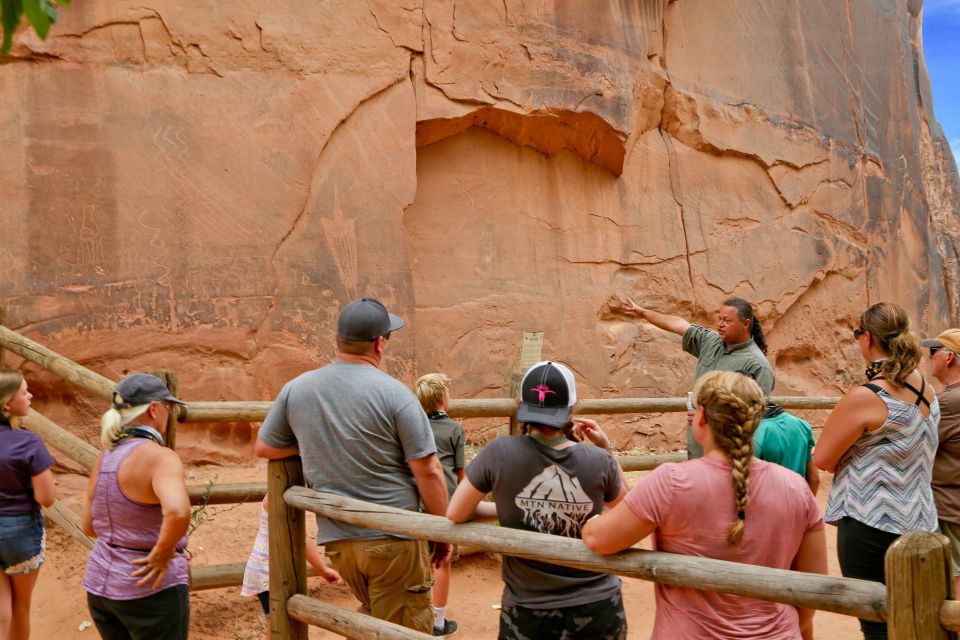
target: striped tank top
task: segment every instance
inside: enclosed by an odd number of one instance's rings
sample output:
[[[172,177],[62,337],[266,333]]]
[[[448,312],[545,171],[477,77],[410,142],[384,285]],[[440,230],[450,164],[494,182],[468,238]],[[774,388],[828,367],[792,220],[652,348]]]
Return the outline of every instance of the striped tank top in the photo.
[[[893,397],[884,388],[871,388],[885,404],[888,411],[887,419],[879,428],[866,432],[847,450],[838,463],[828,500],[825,520],[834,524],[846,516],[882,531],[899,534],[917,531],[936,531],[938,524],[931,486],[933,463],[938,444],[939,402],[934,398],[927,418],[922,415],[919,404],[908,403]]]

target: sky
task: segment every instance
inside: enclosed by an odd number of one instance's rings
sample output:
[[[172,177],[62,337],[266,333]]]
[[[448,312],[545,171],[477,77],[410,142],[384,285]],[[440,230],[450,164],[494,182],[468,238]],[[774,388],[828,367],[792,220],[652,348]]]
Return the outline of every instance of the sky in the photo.
[[[960,0],[923,0],[923,44],[925,61],[931,78],[935,118],[940,123],[951,146],[955,158],[960,164]]]

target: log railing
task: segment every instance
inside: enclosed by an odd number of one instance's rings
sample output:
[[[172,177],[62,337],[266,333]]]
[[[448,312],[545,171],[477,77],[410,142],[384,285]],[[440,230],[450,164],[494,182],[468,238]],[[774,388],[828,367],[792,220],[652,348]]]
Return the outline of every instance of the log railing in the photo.
[[[479,524],[455,524],[444,518],[377,505],[304,488],[299,457],[269,462],[268,475],[271,573],[270,584],[273,640],[307,639],[307,623],[344,633],[343,627],[334,627],[342,618],[342,609],[318,603],[306,597],[303,567],[304,511],[308,511],[337,520],[405,536],[473,546],[490,551],[572,567],[698,589],[715,591],[837,613],[875,621],[887,621],[897,640],[943,639],[955,637],[953,632],[960,629],[957,618],[960,603],[953,602],[949,547],[945,536],[929,533],[910,533],[898,539],[886,554],[888,588],[875,582],[768,568],[700,557],[633,549],[604,557],[589,550],[581,540]],[[394,634],[380,621],[368,619],[366,629],[377,629],[381,638],[429,637],[406,630]],[[354,637],[358,628],[350,626],[346,634]]]
[[[272,406],[272,401],[228,401],[224,402],[192,402],[181,408],[179,422],[226,422],[243,421],[262,422]],[[573,412],[580,415],[602,415],[681,412],[687,411],[686,398],[601,398],[579,400]],[[484,399],[451,399],[447,411],[448,415],[457,418],[483,418],[510,417],[516,414],[517,402],[509,398],[488,398]],[[839,402],[839,397],[819,397],[773,396],[771,400],[788,409],[831,409]]]

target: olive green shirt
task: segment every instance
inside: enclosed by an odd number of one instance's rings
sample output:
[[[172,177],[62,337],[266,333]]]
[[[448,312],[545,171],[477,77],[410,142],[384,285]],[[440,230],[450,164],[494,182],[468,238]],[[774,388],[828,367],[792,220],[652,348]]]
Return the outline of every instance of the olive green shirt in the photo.
[[[733,371],[744,370],[753,374],[765,394],[770,394],[774,387],[775,381],[772,369],[769,362],[752,338],[744,342],[728,347],[716,332],[697,325],[691,325],[683,335],[682,347],[685,351],[698,358],[696,373],[696,380],[709,371]]]

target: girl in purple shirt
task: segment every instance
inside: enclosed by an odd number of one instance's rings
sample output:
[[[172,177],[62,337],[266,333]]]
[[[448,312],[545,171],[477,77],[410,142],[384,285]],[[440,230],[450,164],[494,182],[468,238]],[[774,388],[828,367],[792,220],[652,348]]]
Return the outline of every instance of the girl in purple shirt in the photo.
[[[21,373],[11,370],[0,370],[0,569],[0,637],[16,640],[26,640],[30,633],[30,607],[32,593],[44,558],[45,538],[43,519],[40,513],[40,506],[49,506],[55,501],[55,487],[51,470],[54,460],[38,435],[28,431],[13,428],[11,421],[27,416],[32,396]]]

